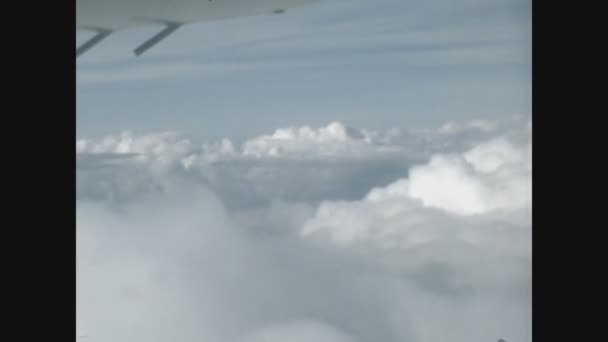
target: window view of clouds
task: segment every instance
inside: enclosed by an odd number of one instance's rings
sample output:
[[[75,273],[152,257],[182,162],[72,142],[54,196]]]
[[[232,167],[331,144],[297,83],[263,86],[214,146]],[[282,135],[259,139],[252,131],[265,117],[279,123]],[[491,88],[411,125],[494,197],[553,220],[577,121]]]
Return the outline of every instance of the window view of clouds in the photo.
[[[77,337],[92,341],[331,342],[462,342],[531,342],[531,189],[532,155],[530,101],[529,2],[521,0],[413,1],[320,0],[313,5],[290,9],[280,15],[256,16],[188,25],[139,58],[130,53],[146,34],[138,28],[108,38],[78,59],[77,220]]]

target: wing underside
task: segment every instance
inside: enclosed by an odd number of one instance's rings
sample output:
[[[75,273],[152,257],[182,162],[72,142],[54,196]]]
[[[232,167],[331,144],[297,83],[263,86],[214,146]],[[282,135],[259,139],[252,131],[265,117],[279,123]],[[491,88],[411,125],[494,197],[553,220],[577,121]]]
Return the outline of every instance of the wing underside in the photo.
[[[114,33],[125,29],[139,27],[160,27],[160,31],[136,47],[132,52],[138,57],[171,35],[182,26],[188,23],[219,20],[224,19],[274,13],[278,14],[282,13],[288,8],[301,6],[318,0],[156,0],[77,0],[77,26],[79,30],[91,31],[95,35],[77,47],[76,54],[77,58],[96,46]]]

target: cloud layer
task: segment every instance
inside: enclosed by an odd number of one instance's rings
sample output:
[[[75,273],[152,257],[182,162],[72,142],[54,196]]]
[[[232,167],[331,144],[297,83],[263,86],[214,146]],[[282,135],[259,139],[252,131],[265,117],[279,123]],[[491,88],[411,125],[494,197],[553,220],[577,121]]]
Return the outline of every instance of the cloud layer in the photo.
[[[378,132],[352,128],[337,122],[319,128],[289,127],[236,144],[229,139],[201,145],[174,133],[139,135],[125,133],[102,140],[78,140],[78,331],[94,341],[216,341],[220,342],[295,341],[347,342],[398,341],[531,341],[530,275],[531,147],[529,126],[522,117],[500,122],[451,123],[437,129]]]

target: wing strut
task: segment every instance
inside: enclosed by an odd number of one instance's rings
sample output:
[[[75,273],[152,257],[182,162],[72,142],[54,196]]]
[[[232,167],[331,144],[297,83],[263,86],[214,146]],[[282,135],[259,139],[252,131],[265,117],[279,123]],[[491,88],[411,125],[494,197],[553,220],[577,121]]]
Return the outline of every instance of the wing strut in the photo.
[[[136,56],[139,56],[152,47],[167,37],[184,24],[180,23],[168,22],[164,24],[166,27],[158,33],[143,43],[139,46],[133,51]]]
[[[77,58],[84,53],[99,43],[104,39],[109,36],[112,32],[112,30],[102,29],[92,29],[98,33],[94,36],[77,48],[76,52],[76,56]]]

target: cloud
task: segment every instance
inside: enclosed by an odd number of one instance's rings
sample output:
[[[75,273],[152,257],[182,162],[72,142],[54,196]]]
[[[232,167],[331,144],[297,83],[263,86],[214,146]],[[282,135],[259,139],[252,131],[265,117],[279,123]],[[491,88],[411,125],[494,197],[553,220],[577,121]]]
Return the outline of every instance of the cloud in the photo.
[[[199,147],[194,146],[189,140],[181,137],[176,132],[168,132],[136,136],[130,132],[126,131],[117,136],[110,136],[98,141],[83,139],[77,141],[76,148],[78,154],[90,154],[109,153],[120,154],[135,153],[145,157],[179,159],[196,156],[206,160],[231,159],[235,157],[242,158],[267,158],[278,157],[291,158],[314,157],[318,158],[330,156],[343,157],[348,157],[355,153],[360,154],[367,152],[375,153],[395,151],[398,147],[389,145],[390,139],[394,132],[381,133],[372,131],[355,129],[338,122],[333,122],[324,127],[314,128],[307,126],[278,129],[272,134],[253,138],[244,142],[241,149],[237,151],[233,142],[227,139],[211,144],[204,144]]]
[[[387,185],[404,175],[413,164],[421,162],[437,151],[451,151],[469,147],[495,133],[507,130],[502,123],[478,120],[496,128],[490,132],[481,128],[486,126],[465,122],[460,130],[447,133],[441,128],[428,130],[396,129],[378,131],[354,128],[339,122],[332,122],[325,126],[316,128],[307,126],[283,128],[239,143],[227,138],[212,143],[196,143],[175,132],[136,134],[127,131],[117,135],[95,140],[81,139],[76,142],[78,161],[77,177],[79,197],[121,200],[138,192],[159,192],[176,182],[191,181],[208,186],[215,191],[229,207],[266,206],[277,199],[294,202],[306,202],[312,204],[324,200],[361,198],[373,187]]]
[[[307,126],[278,129],[274,133],[253,138],[245,141],[240,145],[227,138],[211,143],[197,144],[173,132],[139,135],[127,132],[97,140],[82,139],[77,142],[79,195],[105,197],[112,196],[121,198],[129,194],[122,189],[160,190],[169,182],[179,182],[186,179],[202,183],[216,190],[228,204],[241,205],[265,204],[277,198],[290,200],[313,201],[323,198],[358,197],[380,182],[388,183],[402,173],[417,156],[398,145],[390,144],[395,132],[378,132],[355,129],[337,122],[318,128],[312,128]],[[91,163],[104,164],[105,168],[89,167]],[[360,179],[356,185],[350,181],[354,178]],[[301,182],[291,182],[295,175]]]
[[[309,156],[320,157],[347,157],[372,152],[378,153],[396,151],[398,148],[386,145],[391,136],[378,137],[378,133],[354,129],[339,122],[333,122],[325,127],[314,129],[307,126],[299,127],[292,127],[277,130],[271,135],[266,135],[247,141],[242,148],[244,156],[263,157],[295,157],[300,158]]]
[[[501,136],[482,143],[463,153],[441,154],[432,155],[427,163],[411,167],[408,177],[400,179],[386,186],[373,188],[363,199],[356,201],[325,201],[320,204],[316,217],[310,220],[302,230],[302,234],[306,235],[325,230],[337,241],[346,242],[373,237],[387,244],[397,244],[396,235],[410,236],[405,240],[410,242],[420,239],[426,241],[433,236],[434,227],[440,227],[439,220],[478,220],[500,218],[513,212],[529,213],[531,206],[531,140],[523,141],[515,141],[507,136]],[[436,231],[436,238],[450,236],[449,231]],[[452,233],[458,230],[448,227]]]
[[[505,139],[496,139],[480,145],[462,155],[439,155],[433,156],[428,164],[417,166],[411,169],[408,183],[400,182],[390,186],[386,190],[378,189],[370,194],[370,199],[378,201],[394,195],[401,195],[420,200],[426,206],[434,207],[460,214],[482,214],[494,209],[509,209],[524,208],[530,205],[531,154],[529,146],[517,147]]]
[[[262,234],[237,225],[215,196],[203,187],[176,188],[161,195],[145,196],[116,208],[87,200],[78,202],[78,273],[78,327],[94,340],[133,341],[165,341],[170,338],[185,341],[205,340],[224,341],[256,339],[261,333],[275,339],[296,334],[334,341],[348,341],[351,333],[370,341],[375,334],[393,342],[396,338],[385,322],[386,314],[381,306],[369,307],[375,303],[366,293],[373,289],[366,279],[360,278],[349,257],[284,236]],[[314,323],[296,323],[304,318]],[[343,314],[350,311],[359,313],[353,316]],[[372,328],[364,326],[371,322]]]
[[[531,195],[531,140],[506,134],[481,143],[462,153],[440,154],[431,156],[428,162],[411,168],[408,176],[386,186],[374,188],[360,200],[348,201],[325,201],[320,204],[315,215],[302,225],[300,236],[356,253],[365,253],[369,260],[400,275],[411,288],[402,290],[396,297],[406,296],[401,309],[403,315],[410,318],[421,341],[451,340],[456,341],[474,341],[496,337],[509,335],[518,340],[530,340],[530,330]],[[485,322],[484,313],[496,318],[483,329],[474,331],[479,322]],[[430,321],[416,318],[428,316],[434,317]],[[427,302],[436,300],[437,307]],[[469,326],[470,331],[458,330]]]
[[[477,119],[463,124],[455,122],[449,122],[441,126],[438,130],[439,133],[446,134],[451,134],[458,133],[464,131],[468,129],[478,129],[485,132],[491,132],[496,130],[496,123],[491,121],[481,120]]]
[[[440,128],[421,131],[405,130],[382,132],[352,128],[338,122],[322,127],[288,127],[238,143],[228,139],[203,145],[174,133],[139,135],[128,133],[97,140],[84,139],[77,142],[78,168],[77,226],[78,230],[78,331],[92,341],[191,341],[248,342],[265,341],[394,342],[518,340],[530,342],[530,241],[530,140],[525,117],[505,122],[457,123],[461,130],[446,132]]]

